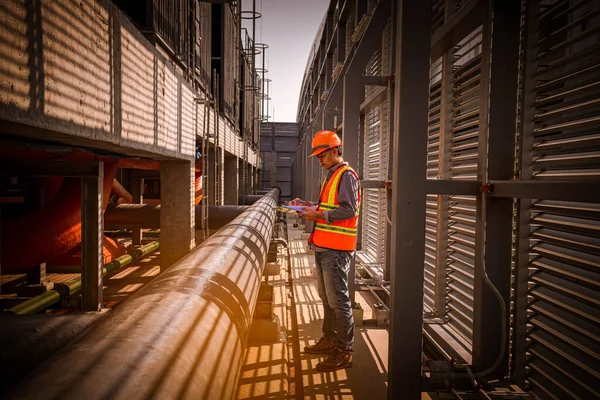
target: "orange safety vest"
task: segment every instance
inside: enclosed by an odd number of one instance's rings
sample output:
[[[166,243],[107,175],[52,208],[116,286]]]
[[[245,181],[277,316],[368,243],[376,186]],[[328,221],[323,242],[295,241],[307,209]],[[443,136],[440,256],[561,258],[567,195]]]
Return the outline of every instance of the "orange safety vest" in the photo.
[[[347,220],[333,221],[329,224],[324,220],[316,220],[313,232],[310,237],[308,243],[324,248],[342,251],[353,251],[356,249],[357,237],[357,230],[361,197],[359,187],[358,200],[359,207],[355,216]],[[339,185],[342,176],[345,172],[349,171],[355,175],[358,181],[358,176],[354,170],[347,165],[337,168],[325,186],[326,179],[323,181],[317,211],[332,210],[339,207],[338,197]]]

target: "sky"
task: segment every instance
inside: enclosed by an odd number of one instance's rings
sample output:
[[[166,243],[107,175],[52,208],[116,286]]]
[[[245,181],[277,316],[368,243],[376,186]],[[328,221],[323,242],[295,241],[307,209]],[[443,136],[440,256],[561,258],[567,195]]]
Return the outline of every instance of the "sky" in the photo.
[[[269,107],[270,121],[281,122],[295,122],[299,95],[308,55],[319,26],[329,5],[330,0],[256,0],[256,8],[263,16],[256,22],[256,34],[258,43],[264,43],[268,45],[265,63],[269,72],[264,77],[271,79],[271,99]],[[252,10],[252,0],[242,0],[242,10]],[[251,36],[251,21],[244,21],[243,26],[248,28]],[[259,68],[262,61],[262,54],[256,60]]]

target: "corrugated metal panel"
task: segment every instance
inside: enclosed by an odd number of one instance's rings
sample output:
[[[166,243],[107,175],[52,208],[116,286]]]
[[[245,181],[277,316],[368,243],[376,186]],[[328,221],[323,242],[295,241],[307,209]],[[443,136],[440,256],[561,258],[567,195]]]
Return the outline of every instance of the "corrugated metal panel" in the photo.
[[[526,383],[536,396],[543,399],[585,399],[600,398],[600,267],[600,205],[542,200],[532,200],[530,210],[529,277],[527,371]],[[530,156],[534,180],[570,180],[595,179],[596,188],[600,177],[600,137],[597,126],[600,121],[600,1],[547,1],[541,3],[540,24],[537,41],[533,131],[523,133],[533,137],[533,152]]]
[[[437,179],[439,172],[441,124],[442,94],[442,84],[441,80],[442,64],[442,58],[441,58],[433,63],[432,62],[430,77],[429,112],[428,128],[427,175],[427,179]]]
[[[454,68],[450,157],[450,179],[473,180],[477,178],[477,170],[479,130],[479,109],[480,75],[481,66],[480,59],[482,30],[481,26],[460,42],[455,49]],[[468,345],[472,345],[473,331],[474,262],[475,250],[475,196],[449,196],[448,259],[448,307],[447,312],[450,319],[450,324],[463,338]]]
[[[362,225],[363,229],[362,236],[362,250],[369,254],[371,258],[371,262],[379,262],[379,201],[379,189],[364,189],[363,194],[362,207],[363,221]],[[363,173],[364,179],[373,180],[380,179],[381,130],[380,107],[375,107],[366,114],[365,119],[365,142],[364,147],[365,151]]]
[[[369,180],[381,180],[386,179],[387,171],[387,160],[388,144],[387,140],[388,118],[387,101],[368,111],[365,117],[364,153],[363,178]],[[362,249],[368,256],[369,263],[383,263],[385,255],[385,242],[386,218],[385,211],[387,207],[385,192],[377,189],[365,189],[363,193],[362,208]]]
[[[442,62],[441,58],[431,64],[430,77],[429,118],[427,160],[427,179],[437,179],[439,171],[440,149],[442,84],[441,80]],[[424,312],[434,312],[436,308],[434,303],[436,287],[437,236],[438,222],[438,195],[427,195],[426,204],[425,260],[424,267]]]
[[[479,124],[479,104],[481,61],[481,28],[479,28],[462,41],[455,52],[452,117],[452,150],[451,159],[452,179],[477,179],[478,140]]]
[[[427,195],[426,204],[426,216],[425,251],[424,274],[424,312],[434,312],[435,306],[436,268],[437,231],[437,212],[438,202],[437,195]]]
[[[238,115],[236,98],[237,90],[236,86],[239,60],[237,43],[238,37],[233,8],[231,4],[226,4],[222,6],[223,14],[223,36],[221,73],[222,91],[220,94],[222,107],[228,116],[235,121]]]

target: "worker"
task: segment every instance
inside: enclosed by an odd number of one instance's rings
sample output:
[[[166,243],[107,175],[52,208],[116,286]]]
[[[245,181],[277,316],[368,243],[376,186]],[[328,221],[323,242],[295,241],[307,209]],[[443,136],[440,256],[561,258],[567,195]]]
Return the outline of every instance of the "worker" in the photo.
[[[360,199],[360,188],[358,175],[342,158],[342,142],[335,132],[324,130],[314,134],[311,157],[316,155],[322,168],[329,172],[322,185],[316,209],[307,207],[299,214],[308,221],[315,221],[314,229],[308,241],[315,254],[316,274],[318,293],[323,303],[324,315],[322,329],[323,335],[315,344],[304,347],[305,353],[329,355],[326,359],[317,364],[317,369],[327,372],[350,367],[352,363],[352,349],[355,327],[348,285],[350,268],[355,252]],[[292,205],[312,205],[312,203],[296,198],[289,203]]]

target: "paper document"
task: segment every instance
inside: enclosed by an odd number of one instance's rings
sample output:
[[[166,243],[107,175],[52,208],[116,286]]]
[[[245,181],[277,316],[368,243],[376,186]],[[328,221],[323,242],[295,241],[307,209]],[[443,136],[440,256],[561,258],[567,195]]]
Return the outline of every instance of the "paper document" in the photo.
[[[318,206],[300,206],[285,205],[276,207],[277,211],[290,212],[303,212],[309,209],[316,210]]]

